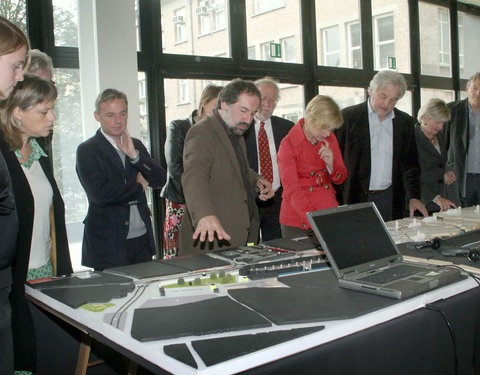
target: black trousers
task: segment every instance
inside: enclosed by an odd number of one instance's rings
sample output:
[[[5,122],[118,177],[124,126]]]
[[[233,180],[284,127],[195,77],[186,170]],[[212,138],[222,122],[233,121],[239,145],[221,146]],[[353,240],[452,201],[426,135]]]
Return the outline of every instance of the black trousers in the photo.
[[[390,185],[390,187],[380,192],[368,192],[368,201],[374,202],[383,219],[385,222],[393,220],[393,189]]]
[[[261,201],[257,199],[257,205],[259,212],[260,220],[260,224],[261,240],[264,241],[281,238],[282,234],[281,227],[279,221],[279,217],[281,205],[283,188],[281,186],[275,193],[274,197],[266,201]]]
[[[14,370],[13,353],[13,344],[11,322],[11,310],[9,298],[10,287],[0,289],[0,374],[13,374]]]
[[[126,248],[126,261],[125,265],[138,263],[147,262],[152,260],[152,256],[151,251],[149,245],[147,234],[142,235],[142,236],[130,239],[127,239]]]
[[[480,174],[474,174],[468,173],[466,177],[466,192],[465,197],[462,198],[462,204],[464,207],[468,207],[480,204]]]

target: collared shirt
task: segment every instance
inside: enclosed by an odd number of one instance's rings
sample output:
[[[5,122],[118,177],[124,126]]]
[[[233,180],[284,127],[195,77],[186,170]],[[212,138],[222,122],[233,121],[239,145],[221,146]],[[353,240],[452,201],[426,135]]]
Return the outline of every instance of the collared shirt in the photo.
[[[370,136],[371,158],[371,170],[369,190],[384,190],[388,188],[392,185],[393,135],[393,125],[394,111],[387,115],[384,120],[380,120],[379,116],[374,112],[368,99],[368,112]]]
[[[129,225],[129,230],[127,235],[127,239],[135,238],[139,237],[143,235],[147,232],[145,224],[143,220],[140,215],[137,204],[130,204]],[[115,149],[121,160],[125,169],[125,154],[121,151],[117,145],[115,140],[104,132],[102,128],[100,128],[101,132],[109,142]],[[136,160],[129,159],[134,163],[138,160],[138,155]]]
[[[117,145],[115,140],[107,134],[104,132],[102,128],[100,128],[101,133],[102,133],[107,140],[116,150],[120,150]]]
[[[213,112],[215,116],[219,119],[228,136],[237,158],[239,164],[243,182],[247,195],[247,202],[248,210],[250,218],[253,216],[254,210],[256,206],[255,201],[255,192],[251,185],[250,180],[250,176],[248,163],[245,155],[240,145],[240,140],[244,138],[235,134],[234,134],[231,128],[229,128],[220,115],[216,108]]]
[[[29,142],[31,148],[31,152],[27,160],[23,163],[20,164],[26,168],[30,168],[34,162],[38,160],[42,157],[48,157],[46,153],[43,150],[38,143],[35,138],[31,138],[28,140],[28,144]],[[21,154],[20,150],[15,150],[15,154],[18,159],[23,159],[23,155]]]
[[[467,173],[480,173],[480,111],[473,111],[468,104],[469,120],[469,132],[467,160]]]
[[[53,190],[44,172],[38,159],[32,162],[28,168],[22,164],[22,169],[29,184],[34,202],[34,215],[29,262],[28,269],[38,268],[47,264],[50,258],[51,243],[50,232],[50,210],[53,200]]]
[[[272,187],[273,191],[277,191],[281,185],[280,180],[278,165],[277,157],[277,153],[275,143],[271,118],[267,119],[269,120],[264,121],[264,128],[266,132],[268,140],[271,159],[272,163],[273,177]],[[258,141],[258,135],[260,127],[260,120],[256,118],[254,126],[255,126],[255,131],[257,147],[257,160],[261,161],[260,160]],[[260,170],[260,164],[258,164],[258,169]],[[260,173],[260,171],[256,172]]]

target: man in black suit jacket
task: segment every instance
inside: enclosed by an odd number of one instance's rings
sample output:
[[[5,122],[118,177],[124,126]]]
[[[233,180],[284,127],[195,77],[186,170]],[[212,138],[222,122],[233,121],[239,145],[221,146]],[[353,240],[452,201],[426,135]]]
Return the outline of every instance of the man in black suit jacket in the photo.
[[[414,120],[410,115],[395,108],[396,103],[403,97],[407,87],[405,79],[400,73],[385,70],[377,73],[370,82],[369,91],[369,98],[366,102],[343,109],[344,125],[335,132],[348,170],[348,180],[341,186],[338,198],[340,204],[349,204],[373,200],[385,221],[405,217],[407,201],[410,217],[417,210],[427,217],[428,213],[421,200],[420,183],[420,172],[414,133]]]
[[[256,200],[260,216],[260,226],[262,241],[267,241],[272,239],[281,238],[281,229],[279,221],[279,213],[280,213],[282,189],[278,169],[277,154],[281,141],[288,133],[295,123],[277,116],[272,116],[274,110],[279,99],[279,88],[275,81],[270,77],[266,77],[255,82],[262,96],[261,106],[255,117],[254,121],[244,135],[247,148],[247,155],[250,168],[261,174],[259,162],[258,141],[258,134],[261,122],[264,122],[264,126],[267,133],[272,163],[273,175],[272,187],[275,192],[275,196],[267,201]]]
[[[449,103],[448,105],[451,111],[451,120],[445,124],[444,132],[448,154],[447,168],[453,170],[456,176],[458,187],[458,192],[463,206],[470,206],[480,204],[480,72],[476,72],[468,81],[466,86],[467,92],[467,98],[462,100]]]
[[[166,181],[166,172],[153,160],[140,140],[131,138],[126,129],[128,113],[128,102],[125,94],[113,89],[107,89],[99,95],[96,102],[95,117],[101,126],[96,135],[79,145],[77,149],[77,174],[89,200],[89,208],[84,222],[85,226],[82,250],[82,264],[98,270],[123,265],[149,261],[155,252],[155,247],[150,213],[144,191],[149,186],[160,189]]]

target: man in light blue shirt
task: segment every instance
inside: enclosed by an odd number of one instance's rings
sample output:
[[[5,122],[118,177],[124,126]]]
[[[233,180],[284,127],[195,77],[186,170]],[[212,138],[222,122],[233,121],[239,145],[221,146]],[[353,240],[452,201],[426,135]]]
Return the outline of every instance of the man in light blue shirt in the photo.
[[[427,217],[428,213],[420,198],[420,173],[414,133],[414,119],[406,113],[395,108],[396,104],[405,94],[407,87],[405,79],[400,73],[386,70],[377,73],[369,84],[369,98],[366,102],[343,109],[344,125],[335,132],[340,146],[349,177],[340,189],[338,199],[340,203],[347,204],[369,201],[373,201],[376,205],[385,221],[402,218],[409,214],[412,217],[416,210]]]

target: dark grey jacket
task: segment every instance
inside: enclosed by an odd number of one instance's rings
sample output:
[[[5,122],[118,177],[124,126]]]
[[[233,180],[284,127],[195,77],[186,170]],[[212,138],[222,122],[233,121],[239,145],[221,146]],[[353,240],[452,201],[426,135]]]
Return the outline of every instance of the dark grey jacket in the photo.
[[[436,149],[432,143],[421,130],[420,124],[415,124],[415,135],[421,175],[421,194],[422,202],[426,205],[430,204],[437,195],[444,196],[444,173],[446,172],[445,167],[447,159],[447,154],[443,138],[440,134],[437,138],[440,149],[440,154]]]
[[[99,129],[95,135],[78,146],[76,170],[80,181],[86,193],[89,204],[87,215],[84,221],[85,226],[82,249],[82,264],[96,269],[101,269],[123,265],[126,251],[126,243],[129,227],[130,204],[137,204],[140,215],[145,224],[151,253],[154,254],[155,248],[151,219],[151,214],[142,185],[136,181],[139,171],[154,189],[164,187],[166,172],[153,160],[140,140],[132,138],[135,147],[139,152],[139,161],[132,164],[127,157],[124,166],[117,152]]]
[[[445,144],[448,151],[448,155],[447,168],[454,171],[456,176],[460,196],[465,197],[466,169],[466,163],[468,150],[469,122],[468,99],[457,101],[447,104],[451,111],[451,119],[445,125],[444,133],[445,137]]]
[[[184,171],[183,164],[183,152],[186,135],[188,131],[195,122],[193,120],[197,113],[196,109],[187,119],[173,120],[167,130],[167,134],[165,146],[165,156],[167,164],[167,182],[162,190],[161,195],[164,198],[177,203],[184,204],[185,202],[181,181],[181,177]]]

